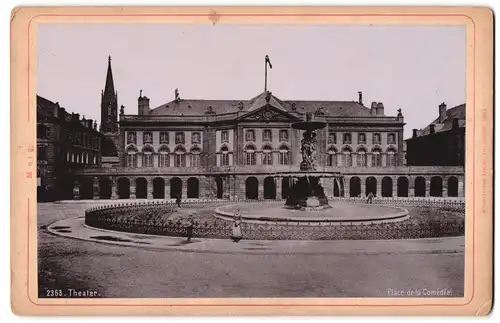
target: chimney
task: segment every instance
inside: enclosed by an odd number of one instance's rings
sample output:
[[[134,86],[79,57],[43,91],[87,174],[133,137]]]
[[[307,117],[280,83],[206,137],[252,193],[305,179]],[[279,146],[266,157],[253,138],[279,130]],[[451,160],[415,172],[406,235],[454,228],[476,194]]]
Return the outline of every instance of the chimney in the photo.
[[[54,106],[54,117],[57,118],[59,117],[59,114],[60,106],[58,102],[56,102]]]
[[[362,96],[362,91],[358,91],[358,103],[362,105],[363,105]]]
[[[142,96],[138,98],[138,115],[148,115],[150,110],[149,101],[151,100],[145,96]]]
[[[457,118],[453,118],[452,123],[452,129],[458,129],[459,127],[459,119]]]
[[[371,115],[376,115],[377,104],[376,102],[372,102],[371,105],[371,112],[370,110]]]
[[[444,102],[439,105],[439,123],[443,123],[446,118],[446,113],[447,107],[445,103]]]
[[[432,124],[428,127],[430,127],[430,134],[434,134],[435,132],[435,126],[436,125]]]
[[[87,122],[87,123],[86,127],[90,129],[92,129],[93,125],[93,121],[92,119],[88,119]]]
[[[376,114],[378,115],[382,115],[383,117],[384,113],[384,107],[383,103],[379,102],[376,107]]]
[[[417,136],[417,129],[412,129],[413,133],[412,138],[416,138]]]

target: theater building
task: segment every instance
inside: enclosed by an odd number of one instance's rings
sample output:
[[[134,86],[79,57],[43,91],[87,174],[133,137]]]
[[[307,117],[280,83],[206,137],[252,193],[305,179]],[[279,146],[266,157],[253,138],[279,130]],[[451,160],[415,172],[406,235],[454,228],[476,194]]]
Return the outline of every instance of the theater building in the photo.
[[[318,153],[318,173],[339,175],[339,183],[326,176],[321,180],[327,196],[365,196],[370,192],[382,197],[407,196],[463,196],[463,167],[433,166],[405,166],[403,130],[405,123],[401,108],[396,115],[386,115],[383,103],[374,101],[366,107],[360,91],[356,101],[313,101],[285,100],[265,91],[250,99],[234,100],[193,100],[182,98],[176,89],[171,101],[156,107],[150,107],[150,99],[140,92],[136,107],[117,110],[117,93],[114,93],[115,104],[101,104],[101,109],[107,109],[105,125],[107,138],[115,138],[118,165],[70,172],[74,182],[74,198],[150,199],[189,198],[250,199],[278,199],[286,197],[289,184],[289,174],[299,172],[301,132],[291,127],[292,123],[304,120],[306,113],[313,113],[315,120],[326,122],[327,128],[317,131]],[[93,197],[80,193],[94,191]],[[105,90],[102,96],[104,100],[109,100]],[[107,80],[110,75],[111,65],[109,61]]]

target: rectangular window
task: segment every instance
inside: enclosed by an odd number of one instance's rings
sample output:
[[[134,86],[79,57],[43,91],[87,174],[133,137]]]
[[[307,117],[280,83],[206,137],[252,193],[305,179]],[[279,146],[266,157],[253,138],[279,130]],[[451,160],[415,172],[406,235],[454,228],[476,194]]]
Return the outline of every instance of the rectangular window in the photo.
[[[364,133],[358,133],[358,144],[366,144],[366,134]]]
[[[184,132],[176,132],[175,135],[175,144],[183,144],[185,143]]]
[[[134,152],[134,154],[127,154],[127,167],[132,168],[136,168],[137,166],[137,156]]]
[[[175,154],[174,157],[174,167],[186,167],[186,163],[185,154]]]
[[[283,142],[284,141],[288,141],[288,130],[283,130],[285,129],[281,130],[280,129],[279,136],[279,140]]]
[[[254,130],[247,130],[246,133],[246,141],[255,141],[255,134]]]
[[[246,152],[246,164],[249,165],[256,165],[256,163],[255,152]]]
[[[287,151],[280,151],[279,154],[279,164],[282,165],[288,165],[289,163],[289,152]]]
[[[198,132],[194,132],[192,133],[191,142],[193,144],[199,144],[200,142],[200,133]]]
[[[129,132],[131,131],[127,132],[127,144],[131,144],[130,143],[136,144],[136,132]]]
[[[381,137],[380,133],[374,133],[373,136],[373,144],[381,144]]]
[[[332,144],[336,144],[336,133],[334,132],[329,132],[328,137],[328,143]]]
[[[144,144],[148,143],[152,144],[153,143],[153,139],[152,134],[151,132],[144,132],[143,137],[143,142]]]
[[[167,132],[160,132],[160,144],[169,144],[169,133]]]
[[[351,144],[351,133],[344,133],[343,136],[343,144]]]
[[[333,167],[337,166],[337,155],[334,153],[329,153],[328,156],[328,166],[335,166]]]
[[[170,158],[169,154],[163,153],[162,152],[159,156],[159,166],[165,168],[170,166]]]
[[[228,131],[222,131],[221,134],[221,143],[228,143],[229,141],[229,135]]]
[[[229,166],[229,154],[227,153],[222,153],[221,156],[221,166]]]
[[[395,134],[394,133],[390,133],[389,135],[388,133],[387,142],[389,144],[395,144],[396,142],[395,138]]]
[[[263,141],[272,141],[272,133],[270,129],[264,129],[263,132]]]
[[[273,164],[272,155],[271,151],[267,151],[263,152],[263,164],[266,165],[271,165]]]

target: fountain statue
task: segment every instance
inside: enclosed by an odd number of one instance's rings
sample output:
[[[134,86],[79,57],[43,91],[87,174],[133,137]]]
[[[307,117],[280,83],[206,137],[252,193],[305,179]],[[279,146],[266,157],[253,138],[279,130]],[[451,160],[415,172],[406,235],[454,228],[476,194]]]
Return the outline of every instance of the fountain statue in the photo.
[[[313,113],[306,113],[306,121],[297,122],[292,124],[292,128],[302,130],[304,130],[303,137],[301,141],[301,150],[302,160],[300,163],[300,169],[301,173],[294,175],[289,194],[285,206],[291,208],[299,208],[303,210],[321,210],[329,207],[328,201],[324,193],[320,178],[311,172],[317,171],[317,141],[315,131],[326,127],[326,123],[313,120]]]

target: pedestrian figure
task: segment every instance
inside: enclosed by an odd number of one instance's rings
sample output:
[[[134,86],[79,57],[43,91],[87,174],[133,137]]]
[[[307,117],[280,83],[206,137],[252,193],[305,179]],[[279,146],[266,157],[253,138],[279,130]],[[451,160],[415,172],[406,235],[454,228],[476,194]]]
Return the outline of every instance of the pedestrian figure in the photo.
[[[186,236],[187,238],[186,243],[190,243],[193,233],[194,224],[194,219],[193,214],[190,214],[188,217],[186,227]]]
[[[242,236],[241,228],[242,218],[239,209],[238,209],[234,217],[232,228],[232,234],[231,239],[232,237],[233,242],[238,242],[241,240]]]
[[[176,203],[179,208],[181,207],[181,199],[180,194],[177,194],[176,199]]]
[[[368,204],[372,204],[374,196],[375,195],[371,192],[370,191],[367,197],[367,202]]]

